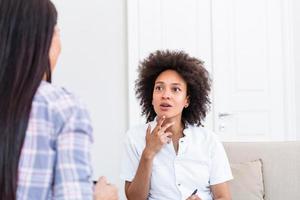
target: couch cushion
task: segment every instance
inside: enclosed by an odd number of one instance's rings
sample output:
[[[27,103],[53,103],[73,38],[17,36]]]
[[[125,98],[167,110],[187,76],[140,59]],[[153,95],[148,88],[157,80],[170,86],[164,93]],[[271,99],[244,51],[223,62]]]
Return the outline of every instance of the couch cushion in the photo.
[[[262,171],[262,164],[261,160],[257,160],[253,161],[238,163],[231,163],[231,168],[234,178],[234,179],[229,182],[232,198],[232,200],[263,200],[264,194],[263,178]]]
[[[300,199],[300,141],[293,142],[229,142],[223,143],[228,156],[230,162],[235,163],[244,162],[253,160],[262,159],[263,165],[263,175],[265,194],[265,200],[279,200]]]

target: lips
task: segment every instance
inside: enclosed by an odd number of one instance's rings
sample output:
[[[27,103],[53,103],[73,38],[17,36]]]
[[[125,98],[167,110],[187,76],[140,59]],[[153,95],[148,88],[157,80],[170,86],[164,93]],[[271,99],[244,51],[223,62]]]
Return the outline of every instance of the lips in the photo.
[[[166,103],[161,103],[160,106],[160,110],[164,112],[168,111],[172,106],[170,105],[172,104]]]
[[[161,102],[160,107],[165,107],[166,108],[171,107],[171,105],[167,103],[162,103]]]

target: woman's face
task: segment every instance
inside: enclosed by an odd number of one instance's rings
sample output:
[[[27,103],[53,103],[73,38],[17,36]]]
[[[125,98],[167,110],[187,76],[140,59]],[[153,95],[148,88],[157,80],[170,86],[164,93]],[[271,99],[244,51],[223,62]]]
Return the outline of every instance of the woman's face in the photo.
[[[189,100],[187,93],[187,85],[183,78],[174,70],[165,70],[156,78],[153,93],[153,98],[152,103],[155,111],[158,117],[164,116],[167,118],[178,118],[180,121],[183,108],[188,106]]]
[[[54,31],[50,48],[49,53],[49,57],[51,69],[51,71],[53,71],[57,62],[59,56],[61,51],[61,46],[60,35],[59,31],[60,32],[59,28],[56,25]]]

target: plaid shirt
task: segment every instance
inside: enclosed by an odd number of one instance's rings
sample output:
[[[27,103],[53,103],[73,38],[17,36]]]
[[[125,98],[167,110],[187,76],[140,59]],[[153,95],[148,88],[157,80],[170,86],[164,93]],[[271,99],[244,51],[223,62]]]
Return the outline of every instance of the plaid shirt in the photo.
[[[43,80],[33,100],[29,122],[19,162],[19,173],[17,193],[17,200],[87,200],[92,199],[93,195],[92,186],[92,173],[90,157],[90,148],[92,141],[92,128],[88,114],[83,104],[71,94],[65,90],[54,86],[44,81]]]

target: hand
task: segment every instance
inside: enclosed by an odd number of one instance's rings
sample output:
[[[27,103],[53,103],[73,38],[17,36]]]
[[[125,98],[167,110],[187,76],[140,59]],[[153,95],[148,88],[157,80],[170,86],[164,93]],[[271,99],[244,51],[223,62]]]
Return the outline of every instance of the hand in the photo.
[[[104,177],[100,177],[94,189],[94,200],[119,200],[118,193],[116,186],[112,185],[108,183],[106,178]]]
[[[185,200],[201,200],[201,198],[197,195],[193,195],[191,196],[187,199]]]
[[[149,125],[147,129],[146,138],[146,146],[144,151],[151,157],[155,157],[153,156],[156,155],[165,144],[171,141],[171,139],[169,136],[173,135],[172,134],[171,132],[166,131],[170,126],[174,125],[174,122],[168,123],[163,126],[162,125],[165,119],[164,115],[163,117],[159,118],[156,126],[151,133],[151,126]]]

